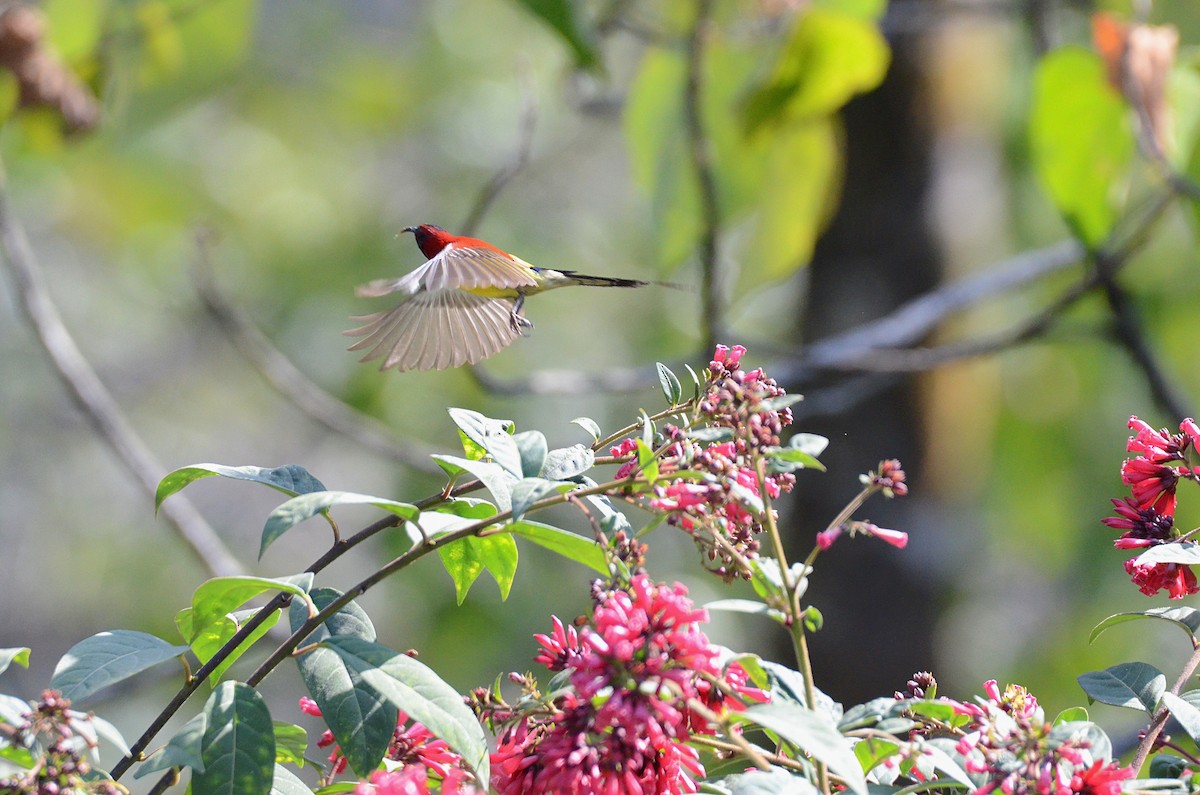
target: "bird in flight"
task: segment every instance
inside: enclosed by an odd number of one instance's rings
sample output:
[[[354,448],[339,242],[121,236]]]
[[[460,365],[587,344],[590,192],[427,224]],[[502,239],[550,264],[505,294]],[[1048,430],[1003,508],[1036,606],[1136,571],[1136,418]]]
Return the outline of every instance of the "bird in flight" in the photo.
[[[484,241],[452,234],[437,226],[424,224],[402,230],[413,233],[418,246],[428,261],[400,278],[375,280],[356,289],[358,297],[380,297],[397,293],[402,301],[392,309],[353,318],[364,324],[343,334],[362,338],[348,350],[367,350],[361,362],[383,358],[379,370],[440,370],[478,362],[502,350],[534,325],[521,314],[526,296],[565,286],[642,287],[653,282],[582,274],[536,267]]]

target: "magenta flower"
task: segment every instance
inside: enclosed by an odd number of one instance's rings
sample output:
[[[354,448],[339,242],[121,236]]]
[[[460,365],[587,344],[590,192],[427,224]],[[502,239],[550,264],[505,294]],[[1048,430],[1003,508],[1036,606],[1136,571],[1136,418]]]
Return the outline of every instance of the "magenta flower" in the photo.
[[[567,671],[569,687],[555,692],[553,701],[515,716],[506,713],[508,725],[499,735],[496,753],[492,754],[493,788],[503,795],[538,795],[542,793],[641,793],[645,795],[696,793],[696,777],[705,775],[696,750],[686,743],[693,734],[713,734],[717,729],[688,706],[694,700],[712,710],[741,709],[744,702],[765,700],[766,695],[751,686],[746,672],[734,663],[722,671],[716,650],[698,627],[709,618],[704,610],[693,605],[683,585],[658,585],[640,573],[625,587],[598,592],[594,612],[585,626],[569,628],[556,618],[552,633],[536,636],[541,648],[537,660],[553,670]]]
[[[1006,795],[1117,795],[1120,781],[1134,775],[1133,770],[1093,756],[1089,742],[1083,735],[1064,739],[1051,737],[1052,722],[1047,721],[1036,699],[1023,687],[1008,685],[1002,693],[993,679],[984,684],[985,697],[973,703],[950,702],[958,713],[972,718],[954,749],[963,756],[965,771],[983,778],[983,782],[970,795],[985,795],[997,790]]]
[[[1188,471],[1180,467],[1173,467],[1144,458],[1134,458],[1123,461],[1121,472],[1123,482],[1131,488],[1134,498],[1141,508],[1152,507],[1160,514],[1174,514],[1176,505],[1176,485],[1181,473]]]

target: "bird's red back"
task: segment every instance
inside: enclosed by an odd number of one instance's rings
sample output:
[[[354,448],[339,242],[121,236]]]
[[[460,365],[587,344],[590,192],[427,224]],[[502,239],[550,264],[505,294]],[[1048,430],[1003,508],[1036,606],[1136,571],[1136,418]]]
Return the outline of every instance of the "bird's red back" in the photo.
[[[447,246],[453,244],[458,248],[482,248],[497,252],[511,258],[509,254],[487,242],[474,238],[454,235],[439,227],[428,224],[422,224],[413,229],[415,239],[423,255],[430,259],[436,256]]]

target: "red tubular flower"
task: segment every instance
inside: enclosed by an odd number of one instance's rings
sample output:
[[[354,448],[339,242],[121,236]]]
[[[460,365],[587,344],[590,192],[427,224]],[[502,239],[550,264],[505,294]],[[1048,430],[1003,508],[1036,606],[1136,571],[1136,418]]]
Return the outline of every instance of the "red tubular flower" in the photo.
[[[1080,795],[1120,795],[1122,788],[1120,782],[1135,776],[1135,770],[1131,767],[1120,767],[1115,761],[1106,763],[1102,760],[1097,760],[1090,768],[1072,777],[1070,784],[1071,791]]]
[[[1186,434],[1172,434],[1166,429],[1156,430],[1135,416],[1131,416],[1127,426],[1135,432],[1135,436],[1129,438],[1126,451],[1135,453],[1156,463],[1163,463],[1169,461],[1183,460],[1183,452],[1189,442]]]
[[[1176,485],[1181,472],[1187,472],[1183,468],[1170,466],[1144,458],[1134,458],[1123,461],[1121,472],[1123,482],[1131,488],[1135,500],[1142,509],[1151,507],[1160,514],[1173,515],[1176,507]]]
[[[1141,564],[1136,557],[1125,562],[1124,567],[1133,582],[1144,595],[1153,596],[1160,590],[1167,590],[1170,599],[1181,599],[1185,596],[1200,592],[1196,576],[1190,567],[1185,564],[1158,562],[1158,563]]]

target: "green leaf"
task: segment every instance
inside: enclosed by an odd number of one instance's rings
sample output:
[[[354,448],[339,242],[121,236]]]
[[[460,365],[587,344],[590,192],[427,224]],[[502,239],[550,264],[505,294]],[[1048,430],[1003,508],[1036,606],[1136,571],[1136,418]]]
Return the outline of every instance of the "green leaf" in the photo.
[[[1200,544],[1193,542],[1182,542],[1178,543],[1164,544],[1152,547],[1140,555],[1136,559],[1140,565],[1149,565],[1161,563],[1175,563],[1189,565],[1200,565]]]
[[[10,647],[8,648],[0,648],[0,673],[3,673],[14,662],[27,669],[29,664],[30,649],[27,647]]]
[[[508,534],[498,533],[487,536],[467,536],[439,548],[438,552],[445,568],[454,581],[458,605],[463,604],[471,586],[485,568],[490,572],[500,588],[502,598],[507,599],[516,571],[518,554],[515,542]]]
[[[827,447],[829,442],[828,438],[820,435],[808,433],[796,433],[789,439],[788,448],[803,452],[814,457],[819,457]]]
[[[224,616],[200,630],[191,642],[191,648],[202,664],[207,663],[236,633],[247,619],[259,611],[251,610],[237,614]],[[282,612],[276,609],[249,634],[213,671],[209,678],[210,686],[215,687],[226,671],[277,623]],[[192,629],[191,624],[192,608],[186,608],[176,616],[176,622],[185,638],[191,636]]]
[[[448,409],[452,418],[463,434],[487,453],[495,463],[517,478],[522,477],[522,467],[521,456],[516,442],[510,433],[512,422],[507,420],[494,420],[474,411],[457,408]]]
[[[669,406],[677,406],[681,401],[682,391],[682,387],[678,378],[666,365],[661,362],[656,363],[660,386]]]
[[[262,533],[259,555],[260,559],[270,545],[283,534],[296,525],[319,514],[323,514],[336,505],[369,504],[389,512],[407,521],[415,520],[420,511],[416,506],[383,498],[342,491],[318,491],[297,496],[279,506],[269,516]]]
[[[304,728],[297,725],[281,721],[274,721],[273,728],[276,745],[276,762],[292,764],[303,767],[305,763],[304,755],[308,746],[307,732]]]
[[[447,474],[452,477],[462,472],[467,472],[476,478],[488,489],[500,510],[509,510],[511,506],[511,490],[517,478],[496,463],[470,460],[448,455],[437,454],[432,457]],[[548,455],[547,460],[553,455],[553,451]]]
[[[847,738],[840,734],[834,722],[826,714],[794,704],[782,703],[756,704],[730,717],[741,722],[752,723],[775,733],[788,742],[827,765],[830,771],[844,780],[846,787],[859,795],[867,795],[867,786],[861,767]]]
[[[331,635],[350,636],[373,642],[377,638],[376,631],[367,613],[356,602],[351,601],[326,620],[307,637],[308,642],[317,642]],[[344,593],[332,587],[318,587],[311,592],[310,597],[318,610],[322,610],[334,601],[342,597]],[[310,619],[306,606],[294,600],[289,609],[289,622],[292,633],[298,630]]]
[[[1089,642],[1094,642],[1096,638],[1106,630],[1121,623],[1147,618],[1168,621],[1182,628],[1194,640],[1200,639],[1197,633],[1200,628],[1200,610],[1188,607],[1161,607],[1140,611],[1126,612],[1113,615],[1106,618],[1093,629],[1089,637]]]
[[[1174,694],[1167,690],[1162,693],[1162,703],[1190,736],[1194,742],[1200,742],[1200,709],[1194,704]]]
[[[1103,671],[1086,672],[1078,677],[1078,682],[1092,701],[1144,711],[1151,715],[1157,708],[1159,700],[1166,688],[1166,676],[1149,664],[1141,662],[1130,662],[1113,666]]]
[[[1079,722],[1067,722],[1053,726],[1047,738],[1050,747],[1057,747],[1063,745],[1070,745],[1081,748],[1087,748],[1094,760],[1107,760],[1112,758],[1112,744],[1108,737],[1096,724],[1086,721]]]
[[[890,62],[890,48],[875,24],[858,16],[829,9],[814,8],[796,15],[796,21],[770,74],[749,96],[744,109],[744,125],[748,133],[755,133],[765,125],[785,119],[795,120],[829,115],[837,111],[856,95],[872,90],[882,82]]]
[[[770,135],[755,136],[760,172],[754,178],[760,186],[756,199],[758,219],[748,247],[740,261],[739,285],[748,288],[784,280],[810,260],[817,240],[832,218],[838,206],[843,178],[843,167],[839,126],[832,118],[818,118],[803,122],[789,122],[772,130]],[[788,179],[773,178],[778,174],[790,174]]]
[[[270,795],[313,795],[312,790],[300,779],[288,769],[277,763],[274,767],[274,775]]]
[[[517,445],[521,461],[521,477],[530,478],[538,476],[541,472],[548,452],[548,446],[545,436],[539,431],[533,430],[515,434],[513,438]]]
[[[10,725],[19,725],[25,722],[25,715],[31,711],[31,705],[23,699],[5,694],[0,694],[0,722],[6,723]]]
[[[554,552],[568,559],[586,566],[603,575],[609,574],[604,552],[595,541],[553,526],[529,521],[515,521],[505,526],[506,530]]]
[[[206,627],[218,622],[248,601],[264,593],[277,591],[305,598],[313,579],[313,573],[304,573],[293,577],[281,578],[254,577],[245,575],[220,577],[209,580],[198,587],[193,596],[190,623],[191,637],[186,638],[191,643]]]
[[[514,485],[511,496],[512,502],[512,518],[518,521],[535,502],[555,493],[564,493],[575,488],[577,484],[558,482],[535,477],[526,477]]]
[[[1034,78],[1034,95],[1030,123],[1032,155],[1035,168],[1055,205],[1081,241],[1090,247],[1097,247],[1108,237],[1118,216],[1120,184],[1135,151],[1134,137],[1128,121],[1128,109],[1116,90],[1108,83],[1105,66],[1099,55],[1079,47],[1064,47],[1048,54],[1038,62]]]
[[[595,455],[591,448],[578,444],[569,447],[552,450],[547,454],[544,465],[540,474],[548,480],[568,480],[579,476],[587,471],[594,465]]]
[[[571,420],[572,423],[579,426],[592,436],[593,440],[598,441],[602,438],[602,431],[599,425],[593,420],[587,417],[578,417]]]
[[[395,731],[398,716],[395,708],[370,686],[363,682],[357,671],[350,668],[336,651],[319,645],[299,656],[296,661],[308,692],[322,712],[326,724],[332,732],[351,768],[361,777],[366,777],[379,763],[386,752]],[[333,636],[357,639],[369,643],[374,640],[375,632],[368,616],[352,602],[327,620],[309,638],[309,642],[321,642]],[[319,589],[313,593],[314,603],[323,608],[341,595],[333,589]],[[290,615],[293,633],[308,620],[308,615],[293,604]]]
[[[815,786],[804,778],[777,767],[773,767],[767,771],[755,769],[721,778],[719,782],[722,792],[726,792],[730,795],[817,795],[818,791]]]
[[[427,727],[433,735],[443,740],[467,762],[479,781],[489,781],[487,740],[480,724],[459,694],[426,666],[415,659],[382,646],[355,638],[334,636],[322,643],[337,653],[349,669],[355,671],[370,686],[393,705]]]
[[[790,472],[802,469],[815,469],[819,471],[826,471],[825,467],[817,458],[802,450],[789,447],[771,449],[767,453],[767,461],[770,471],[774,473],[785,472]]]
[[[202,739],[201,753],[205,767],[202,772],[193,772],[191,788],[194,795],[252,795],[269,793],[273,782],[276,751],[272,719],[262,698],[251,686],[238,682],[222,682],[205,705],[207,725]]]
[[[172,645],[157,637],[143,632],[123,630],[116,630],[96,634],[76,644],[59,660],[52,677],[51,686],[73,702],[79,702],[98,691],[161,663],[178,657],[188,650],[187,646]]]
[[[730,598],[717,600],[704,604],[705,609],[740,613],[751,615],[761,615],[782,622],[787,618],[783,612],[772,608],[761,602],[745,599]]]
[[[202,754],[202,746],[207,727],[207,710],[193,717],[173,736],[164,747],[152,753],[133,775],[137,778],[174,767],[187,768],[200,772],[204,770],[205,764]]]
[[[164,500],[196,480],[217,475],[229,478],[261,483],[291,496],[325,490],[323,484],[302,467],[295,465],[288,465],[275,468],[265,468],[254,466],[231,467],[218,464],[197,464],[174,470],[162,479],[157,487],[155,505],[157,510]]]
[[[1065,709],[1056,716],[1053,722],[1054,725],[1070,722],[1085,722],[1089,720],[1089,715],[1087,709],[1083,707],[1076,706]]]
[[[586,28],[580,12],[583,6],[571,0],[517,0],[518,4],[550,26],[565,42],[573,52],[577,68],[592,69],[599,65],[599,51],[595,43],[593,34]]]
[[[638,467],[641,473],[651,485],[656,482],[659,474],[659,469],[658,462],[653,450],[643,438],[636,439]]]

